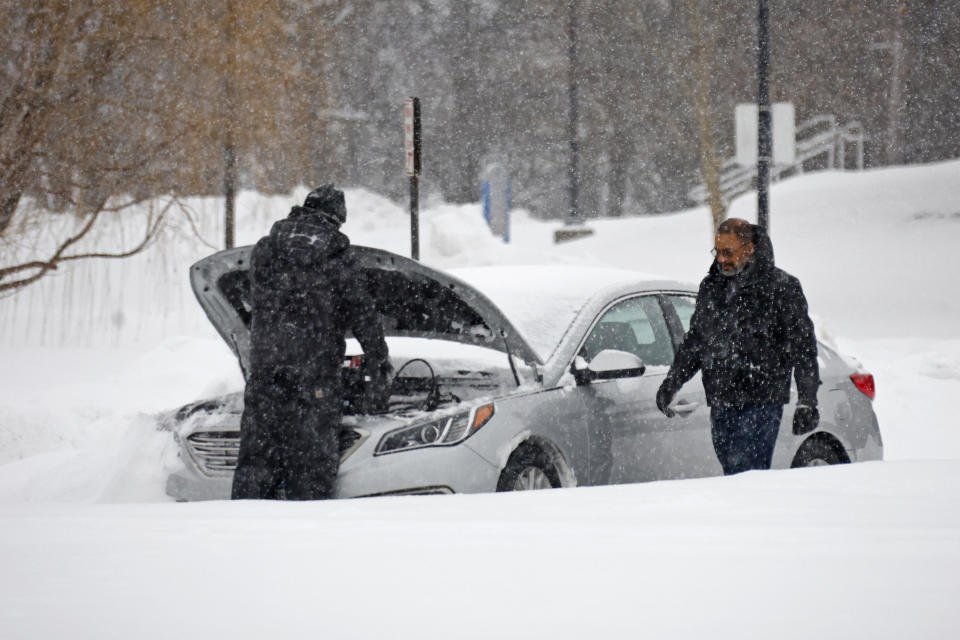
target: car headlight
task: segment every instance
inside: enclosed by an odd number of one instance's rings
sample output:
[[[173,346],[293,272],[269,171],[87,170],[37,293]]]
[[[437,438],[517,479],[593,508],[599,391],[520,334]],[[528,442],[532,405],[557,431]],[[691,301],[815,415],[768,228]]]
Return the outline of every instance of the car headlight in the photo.
[[[470,410],[393,430],[387,433],[382,437],[375,450],[376,455],[433,446],[447,446],[459,443],[469,437],[490,420],[494,413],[493,403],[480,406]]]

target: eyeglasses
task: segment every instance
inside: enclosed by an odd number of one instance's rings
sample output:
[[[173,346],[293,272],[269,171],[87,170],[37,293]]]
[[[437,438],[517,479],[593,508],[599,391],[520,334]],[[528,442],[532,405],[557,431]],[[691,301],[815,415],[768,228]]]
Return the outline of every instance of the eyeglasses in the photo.
[[[723,249],[718,251],[715,247],[710,250],[711,255],[715,257],[719,256],[726,258],[731,258],[747,244],[742,244],[737,247],[732,249]]]

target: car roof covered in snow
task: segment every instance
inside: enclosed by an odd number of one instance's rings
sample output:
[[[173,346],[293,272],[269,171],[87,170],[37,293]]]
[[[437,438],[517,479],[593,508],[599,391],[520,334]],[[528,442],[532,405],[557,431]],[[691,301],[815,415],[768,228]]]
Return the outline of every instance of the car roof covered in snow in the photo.
[[[623,269],[549,265],[524,265],[520,266],[499,266],[451,269],[450,273],[485,294],[513,323],[544,361],[549,358],[574,320],[588,305],[636,291],[681,290],[697,290],[689,285],[659,276]]]

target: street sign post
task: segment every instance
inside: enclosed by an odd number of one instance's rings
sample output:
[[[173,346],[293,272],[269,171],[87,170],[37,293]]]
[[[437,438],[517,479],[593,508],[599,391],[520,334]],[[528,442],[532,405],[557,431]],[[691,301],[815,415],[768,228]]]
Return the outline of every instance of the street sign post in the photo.
[[[419,260],[419,178],[421,174],[421,124],[420,101],[416,96],[404,100],[404,147],[406,172],[410,181],[411,249],[411,257],[415,260]]]

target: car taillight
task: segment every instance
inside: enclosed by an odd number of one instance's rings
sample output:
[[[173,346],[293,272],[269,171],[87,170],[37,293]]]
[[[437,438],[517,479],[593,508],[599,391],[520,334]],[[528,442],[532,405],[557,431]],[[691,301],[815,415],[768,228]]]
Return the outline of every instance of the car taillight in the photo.
[[[872,374],[866,373],[857,373],[851,375],[850,378],[853,383],[858,389],[872,400],[875,398],[875,383]]]

